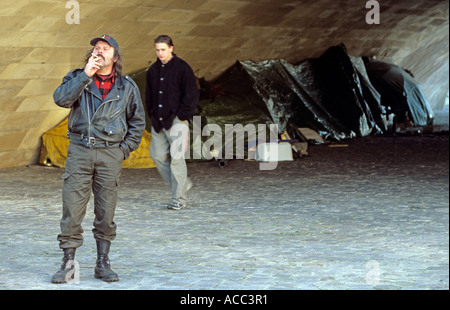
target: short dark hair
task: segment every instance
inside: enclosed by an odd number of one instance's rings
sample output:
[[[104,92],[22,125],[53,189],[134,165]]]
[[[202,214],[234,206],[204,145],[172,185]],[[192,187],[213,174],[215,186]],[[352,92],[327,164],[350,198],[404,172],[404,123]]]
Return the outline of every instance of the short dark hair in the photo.
[[[172,39],[167,35],[159,35],[158,37],[154,39],[154,43],[166,43],[169,47],[174,46]]]

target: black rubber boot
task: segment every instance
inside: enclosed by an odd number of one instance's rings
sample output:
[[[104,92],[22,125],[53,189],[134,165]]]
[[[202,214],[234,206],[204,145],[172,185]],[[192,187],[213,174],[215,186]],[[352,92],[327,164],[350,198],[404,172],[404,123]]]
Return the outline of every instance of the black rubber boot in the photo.
[[[97,258],[94,276],[99,279],[101,279],[106,282],[112,282],[119,281],[118,275],[113,271],[111,269],[109,262],[109,258],[108,256],[111,242],[103,240],[97,240]]]
[[[52,278],[51,282],[57,284],[67,283],[70,279],[74,279],[74,271],[73,273],[74,266],[75,248],[66,248],[68,249],[63,249],[64,253],[64,256],[62,260],[63,262],[61,266],[60,270],[57,271]]]

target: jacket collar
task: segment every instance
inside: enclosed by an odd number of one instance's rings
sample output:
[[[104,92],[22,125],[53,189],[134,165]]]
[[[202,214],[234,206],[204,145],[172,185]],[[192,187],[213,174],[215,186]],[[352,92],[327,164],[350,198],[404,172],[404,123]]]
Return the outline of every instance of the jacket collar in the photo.
[[[165,64],[164,65],[168,67],[171,67],[176,59],[177,59],[177,55],[175,53],[171,54],[173,55],[172,59],[168,62]],[[156,64],[158,68],[162,67],[163,63],[162,62],[158,57],[156,63]]]

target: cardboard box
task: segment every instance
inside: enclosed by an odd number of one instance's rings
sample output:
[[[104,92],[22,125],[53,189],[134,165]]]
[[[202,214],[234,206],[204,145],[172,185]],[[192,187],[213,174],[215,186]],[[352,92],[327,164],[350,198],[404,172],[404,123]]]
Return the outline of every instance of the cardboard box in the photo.
[[[262,143],[258,144],[256,151],[255,158],[258,161],[268,162],[273,161],[293,161],[292,147],[291,144],[292,143],[280,141],[278,142],[272,142]]]
[[[323,143],[324,141],[322,137],[315,131],[309,128],[303,127],[300,127],[296,128],[298,134],[302,137],[304,141],[313,141]]]

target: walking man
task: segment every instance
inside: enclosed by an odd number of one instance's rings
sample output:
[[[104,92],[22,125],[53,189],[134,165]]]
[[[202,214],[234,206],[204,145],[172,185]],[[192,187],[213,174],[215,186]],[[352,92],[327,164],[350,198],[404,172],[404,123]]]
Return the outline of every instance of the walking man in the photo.
[[[187,176],[187,169],[184,156],[184,150],[174,150],[176,141],[183,140],[188,142],[189,136],[188,120],[192,117],[199,99],[199,92],[193,71],[189,65],[175,54],[172,39],[166,35],[161,35],[154,40],[157,59],[147,71],[145,101],[147,112],[151,120],[152,128],[151,132],[152,136],[150,150],[150,154],[162,178],[170,185],[172,192],[172,198],[167,207],[173,210],[180,210],[186,206],[186,193],[192,186],[192,182]],[[173,130],[171,135],[171,129],[175,126],[186,130]],[[187,142],[181,145],[187,146]]]
[[[145,113],[138,87],[130,77],[122,75],[122,64],[118,44],[114,38],[108,35],[91,39],[90,44],[94,47],[86,56],[84,68],[75,69],[68,73],[54,93],[54,101],[58,106],[70,109],[67,134],[70,141],[65,168],[65,172],[62,176],[64,183],[62,192],[63,212],[60,224],[61,232],[58,236],[59,246],[64,251],[63,263],[60,270],[52,277],[52,283],[67,283],[73,271],[68,263],[74,260],[75,250],[83,244],[83,230],[81,225],[86,212],[86,208],[92,191],[94,195],[94,210],[95,216],[93,232],[97,247],[97,259],[94,271],[94,276],[107,282],[119,281],[118,275],[111,269],[108,256],[111,242],[116,237],[116,225],[113,219],[117,202],[117,190],[122,168],[122,162],[139,146],[145,126]]]

